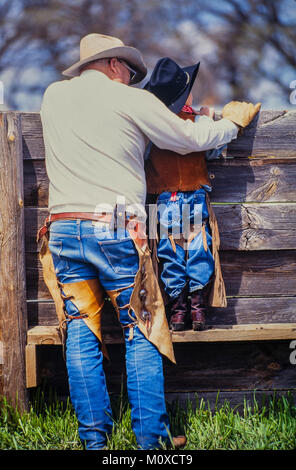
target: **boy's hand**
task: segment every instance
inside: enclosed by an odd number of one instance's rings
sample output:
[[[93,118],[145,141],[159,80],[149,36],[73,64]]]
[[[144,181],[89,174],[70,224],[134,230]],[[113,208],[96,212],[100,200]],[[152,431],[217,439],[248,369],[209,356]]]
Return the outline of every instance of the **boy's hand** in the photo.
[[[205,115],[211,118],[211,119],[215,119],[214,118],[215,113],[214,108],[206,107],[201,107],[199,111],[196,113],[199,115]]]

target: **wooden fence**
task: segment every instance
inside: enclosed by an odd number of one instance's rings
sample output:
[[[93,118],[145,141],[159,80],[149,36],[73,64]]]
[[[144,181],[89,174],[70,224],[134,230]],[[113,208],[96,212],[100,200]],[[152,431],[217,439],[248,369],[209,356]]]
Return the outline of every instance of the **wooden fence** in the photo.
[[[219,390],[222,396],[238,396],[256,390],[266,392],[292,390],[296,388],[296,370],[290,359],[290,343],[296,336],[296,111],[261,111],[260,115],[245,131],[243,135],[229,145],[224,159],[209,164],[209,172],[214,188],[211,198],[220,228],[222,272],[225,280],[228,304],[226,309],[211,308],[207,322],[207,330],[203,332],[188,331],[173,334],[177,365],[164,361],[167,396],[172,398],[181,393],[189,397],[195,392],[210,397]],[[60,342],[56,327],[56,316],[53,303],[43,281],[36,241],[36,233],[47,213],[48,186],[41,123],[39,113],[2,112],[0,116],[0,360],[0,394],[27,405],[27,388],[36,386],[42,378],[50,379],[53,385],[66,379],[61,349]],[[110,391],[119,391],[124,370],[122,334],[111,304],[107,301],[103,321],[111,362],[106,364],[106,373]]]

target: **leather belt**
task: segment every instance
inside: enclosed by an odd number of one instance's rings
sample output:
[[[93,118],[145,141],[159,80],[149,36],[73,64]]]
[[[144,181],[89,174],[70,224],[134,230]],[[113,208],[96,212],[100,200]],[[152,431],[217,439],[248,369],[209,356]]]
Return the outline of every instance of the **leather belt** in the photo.
[[[64,213],[50,214],[48,218],[46,220],[50,221],[49,222],[49,223],[53,222],[57,220],[71,220],[75,219],[90,220],[105,222],[110,222],[112,219],[113,213],[105,213],[99,214],[88,212],[66,212]]]
[[[45,220],[44,225],[40,229],[37,234],[37,242],[46,234],[51,223],[58,220],[77,220],[75,219],[98,221],[107,223],[111,223],[112,220],[114,220],[114,213],[105,213],[99,214],[88,212],[65,212],[63,213],[50,214]],[[118,212],[118,216],[123,216],[123,213]],[[130,221],[125,220],[125,225]]]

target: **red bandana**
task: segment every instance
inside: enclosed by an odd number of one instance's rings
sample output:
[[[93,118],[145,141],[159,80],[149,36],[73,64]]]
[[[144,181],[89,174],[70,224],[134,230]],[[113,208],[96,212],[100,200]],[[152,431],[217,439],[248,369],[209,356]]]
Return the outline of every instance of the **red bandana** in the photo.
[[[187,105],[184,105],[182,109],[182,111],[188,113],[192,114],[196,114],[192,107]]]

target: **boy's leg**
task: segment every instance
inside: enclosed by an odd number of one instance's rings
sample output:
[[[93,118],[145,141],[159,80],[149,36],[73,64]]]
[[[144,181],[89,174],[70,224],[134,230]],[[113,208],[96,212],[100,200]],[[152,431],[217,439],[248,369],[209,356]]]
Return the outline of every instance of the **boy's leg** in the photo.
[[[195,330],[200,330],[204,328],[206,321],[206,309],[203,303],[203,289],[209,282],[214,272],[214,259],[211,250],[211,240],[212,240],[208,226],[206,224],[203,230],[204,230],[204,236],[201,231],[190,243],[188,250],[187,271],[189,282],[189,288],[191,300],[191,312],[192,328]]]

